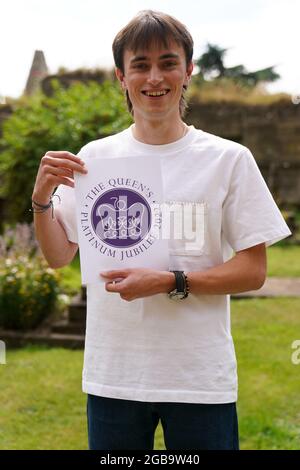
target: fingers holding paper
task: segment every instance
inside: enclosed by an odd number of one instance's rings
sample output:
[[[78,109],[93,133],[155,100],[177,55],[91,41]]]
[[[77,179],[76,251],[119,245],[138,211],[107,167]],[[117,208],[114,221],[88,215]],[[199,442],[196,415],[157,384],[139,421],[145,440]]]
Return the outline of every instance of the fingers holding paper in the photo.
[[[168,292],[172,290],[174,282],[175,282],[173,274],[167,271],[161,271],[144,268],[132,268],[134,269],[114,270],[99,273],[101,277],[106,280],[105,286],[106,292],[118,293],[123,300],[130,301],[135,299]]]

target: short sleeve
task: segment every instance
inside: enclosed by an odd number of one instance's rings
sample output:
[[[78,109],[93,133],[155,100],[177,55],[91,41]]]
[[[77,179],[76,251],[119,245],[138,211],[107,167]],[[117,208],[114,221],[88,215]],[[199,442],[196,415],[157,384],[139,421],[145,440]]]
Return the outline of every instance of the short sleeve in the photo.
[[[222,231],[225,238],[235,252],[251,247],[264,242],[269,246],[284,238],[288,237],[291,233],[265,182],[254,158],[250,150],[246,149],[240,155],[233,169],[227,195],[224,201],[222,211]]]
[[[67,235],[68,240],[74,243],[78,243],[78,237],[76,217],[75,189],[65,185],[59,185],[55,193],[56,197],[53,198],[53,203],[55,211],[55,215],[63,227]],[[84,160],[86,156],[86,145],[79,151],[80,152],[76,155]]]

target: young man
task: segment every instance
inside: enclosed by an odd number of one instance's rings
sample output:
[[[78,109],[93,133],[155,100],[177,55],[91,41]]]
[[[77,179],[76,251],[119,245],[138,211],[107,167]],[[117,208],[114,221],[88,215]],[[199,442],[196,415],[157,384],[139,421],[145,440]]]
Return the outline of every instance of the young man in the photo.
[[[42,158],[33,193],[36,234],[46,259],[52,267],[61,267],[71,262],[78,248],[75,214],[74,171],[85,173],[84,161],[102,155],[106,158],[144,156],[161,159],[164,190],[168,200],[194,204],[205,203],[205,229],[203,246],[192,250],[186,249],[185,240],[170,241],[170,272],[142,268],[104,272],[105,286],[87,285],[87,323],[82,390],[88,394],[88,428],[90,449],[153,449],[154,435],[157,424],[161,419],[166,449],[238,449],[238,428],[236,411],[237,389],[236,361],[230,327],[229,294],[258,289],[264,284],[266,273],[266,247],[291,234],[261,175],[250,151],[244,146],[188,126],[182,120],[185,105],[184,93],[192,74],[193,40],[184,26],[174,18],[160,12],[142,11],[116,36],[113,46],[117,77],[126,96],[129,109],[134,115],[134,124],[123,132],[85,145],[77,156],[66,152],[49,152]],[[61,203],[55,203],[55,219],[51,215],[51,194],[57,185]],[[167,294],[173,291],[182,299],[176,302]]]

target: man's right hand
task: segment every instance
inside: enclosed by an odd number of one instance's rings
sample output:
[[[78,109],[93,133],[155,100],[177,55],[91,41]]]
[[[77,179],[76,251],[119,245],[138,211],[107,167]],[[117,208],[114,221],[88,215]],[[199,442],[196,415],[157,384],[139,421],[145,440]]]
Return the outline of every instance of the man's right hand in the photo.
[[[61,184],[74,188],[74,171],[79,172],[83,174],[87,174],[87,170],[84,165],[84,161],[72,153],[65,151],[49,151],[42,157],[37,175],[32,196],[32,199],[41,204],[47,204],[55,188]]]

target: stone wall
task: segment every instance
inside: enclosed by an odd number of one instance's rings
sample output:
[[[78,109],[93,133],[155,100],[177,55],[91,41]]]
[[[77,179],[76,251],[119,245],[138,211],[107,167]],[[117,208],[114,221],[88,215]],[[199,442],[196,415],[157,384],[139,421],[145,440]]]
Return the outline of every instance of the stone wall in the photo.
[[[205,131],[239,142],[251,150],[276,201],[281,205],[291,204],[300,207],[300,105],[295,105],[285,99],[267,106],[257,105],[253,106],[228,103],[191,104],[186,120],[190,124]]]
[[[73,71],[61,73],[57,75],[49,75],[41,81],[41,89],[47,96],[51,96],[53,92],[51,81],[54,79],[58,80],[60,84],[65,88],[67,88],[74,83],[79,81],[85,83],[92,81],[96,82],[100,84],[107,80],[113,79],[112,71],[108,71],[103,69],[85,70],[80,70]]]

